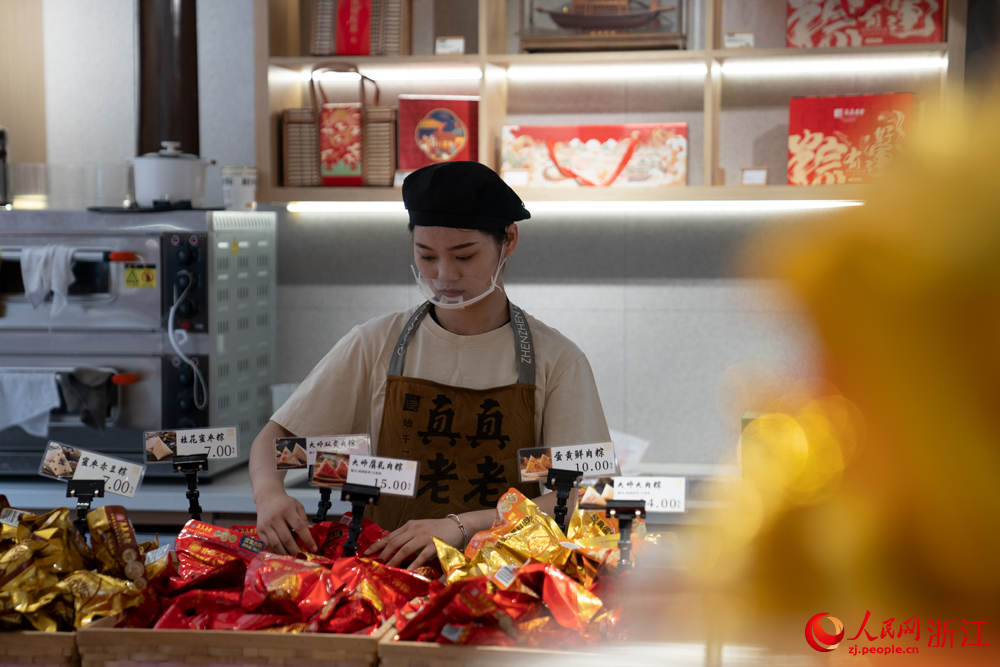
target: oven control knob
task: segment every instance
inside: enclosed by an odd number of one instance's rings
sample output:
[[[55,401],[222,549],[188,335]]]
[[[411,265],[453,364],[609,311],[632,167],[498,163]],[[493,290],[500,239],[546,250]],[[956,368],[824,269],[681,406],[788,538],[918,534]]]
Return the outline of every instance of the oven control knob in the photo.
[[[180,264],[187,265],[194,263],[197,259],[198,254],[197,249],[189,247],[180,247],[177,252],[177,259]]]
[[[192,374],[189,368],[186,366],[178,371],[177,378],[179,384],[183,387],[190,386],[193,379]]]
[[[178,288],[182,290],[186,288],[190,282],[190,278],[188,274],[184,273],[178,275],[176,280]]]
[[[178,306],[177,311],[183,318],[191,318],[197,311],[197,306],[190,300],[189,299],[182,301]]]
[[[177,407],[182,412],[189,412],[193,409],[194,405],[192,392],[188,391],[180,391],[177,396]]]

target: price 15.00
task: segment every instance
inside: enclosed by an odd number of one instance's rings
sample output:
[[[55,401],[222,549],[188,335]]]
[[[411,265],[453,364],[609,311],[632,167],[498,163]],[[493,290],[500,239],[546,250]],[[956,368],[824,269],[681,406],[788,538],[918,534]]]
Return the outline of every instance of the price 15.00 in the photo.
[[[389,490],[399,494],[404,494],[408,495],[412,493],[413,489],[413,483],[408,480],[390,479],[381,476],[378,480],[378,488],[385,490]]]

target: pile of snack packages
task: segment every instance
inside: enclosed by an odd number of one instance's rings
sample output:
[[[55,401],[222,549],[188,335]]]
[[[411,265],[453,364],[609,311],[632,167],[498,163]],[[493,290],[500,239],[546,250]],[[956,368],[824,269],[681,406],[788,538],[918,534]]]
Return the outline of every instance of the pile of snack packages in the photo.
[[[0,630],[72,630],[107,616],[119,627],[253,630],[371,634],[395,615],[398,639],[463,644],[558,646],[570,637],[594,640],[618,637],[619,607],[615,601],[618,522],[597,511],[575,511],[565,534],[553,519],[513,488],[500,497],[494,526],[475,535],[463,552],[435,539],[440,565],[409,570],[388,566],[372,558],[343,556],[351,516],[310,526],[319,553],[300,552],[297,558],[266,552],[253,527],[219,527],[195,520],[187,521],[171,549],[149,542],[139,543],[123,507],[105,505],[86,514],[90,543],[78,532],[66,507],[38,515],[9,508],[3,495],[0,500],[5,515],[0,536]],[[358,554],[389,533],[366,519],[356,545]]]

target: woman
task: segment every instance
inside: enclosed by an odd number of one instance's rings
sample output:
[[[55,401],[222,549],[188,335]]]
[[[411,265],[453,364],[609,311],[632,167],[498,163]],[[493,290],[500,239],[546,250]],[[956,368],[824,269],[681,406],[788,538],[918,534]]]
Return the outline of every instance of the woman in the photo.
[[[608,441],[609,434],[589,363],[574,343],[508,302],[500,276],[519,242],[516,221],[531,217],[519,198],[491,169],[475,162],[447,162],[417,170],[405,179],[402,190],[414,246],[414,277],[429,300],[416,310],[379,317],[355,327],[323,358],[255,439],[251,450],[250,471],[260,535],[270,550],[296,554],[295,534],[312,550],[305,508],[284,492],[282,474],[275,469],[273,442],[279,437],[369,432],[377,455],[420,461],[416,498],[382,495],[372,518],[393,532],[368,550],[393,565],[420,566],[436,556],[432,536],[462,548],[473,534],[492,525],[498,497],[513,485],[531,497],[537,495],[538,485],[518,484],[518,448]],[[536,501],[551,514],[555,494],[548,493]]]

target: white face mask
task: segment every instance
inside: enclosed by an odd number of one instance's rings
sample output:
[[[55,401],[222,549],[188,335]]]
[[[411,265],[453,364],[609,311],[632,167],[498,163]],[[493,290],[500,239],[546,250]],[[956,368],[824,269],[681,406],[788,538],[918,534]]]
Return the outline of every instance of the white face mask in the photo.
[[[490,286],[482,293],[468,300],[462,294],[452,298],[440,293],[450,287],[446,281],[430,280],[421,276],[415,266],[411,264],[411,270],[417,285],[421,292],[432,305],[445,309],[462,309],[483,300],[499,287],[499,277],[508,257],[503,256],[503,251],[501,248],[501,256],[496,269],[491,279]]]

